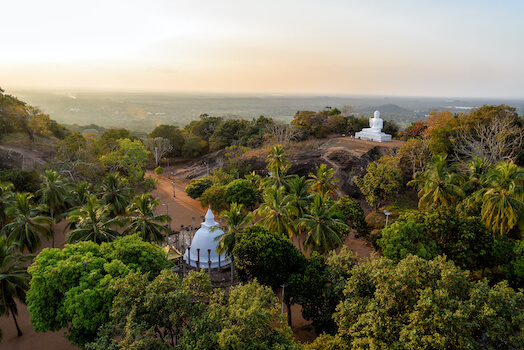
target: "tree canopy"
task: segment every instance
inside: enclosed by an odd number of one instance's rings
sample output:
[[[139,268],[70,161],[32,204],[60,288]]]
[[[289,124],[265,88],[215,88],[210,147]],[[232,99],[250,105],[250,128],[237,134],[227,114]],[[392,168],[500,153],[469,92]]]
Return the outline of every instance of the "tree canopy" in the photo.
[[[57,331],[65,327],[68,331],[66,337],[73,343],[82,346],[96,339],[98,328],[109,321],[109,314],[115,293],[111,288],[117,278],[125,276],[133,271],[148,272],[152,280],[164,269],[171,266],[160,247],[144,242],[135,235],[124,237],[113,242],[98,244],[91,242],[81,242],[66,246],[62,249],[45,249],[36,257],[34,262],[28,270],[32,277],[27,295],[27,302],[32,324],[36,331]]]

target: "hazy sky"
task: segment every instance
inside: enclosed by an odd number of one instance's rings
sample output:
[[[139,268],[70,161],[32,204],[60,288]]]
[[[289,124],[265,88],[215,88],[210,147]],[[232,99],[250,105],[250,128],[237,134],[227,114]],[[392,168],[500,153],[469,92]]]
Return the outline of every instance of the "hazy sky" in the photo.
[[[0,25],[0,86],[6,90],[24,87],[82,89],[148,90],[190,92],[241,92],[391,95],[524,98],[524,1],[444,0],[360,0],[184,0],[79,0],[15,0],[2,2]]]

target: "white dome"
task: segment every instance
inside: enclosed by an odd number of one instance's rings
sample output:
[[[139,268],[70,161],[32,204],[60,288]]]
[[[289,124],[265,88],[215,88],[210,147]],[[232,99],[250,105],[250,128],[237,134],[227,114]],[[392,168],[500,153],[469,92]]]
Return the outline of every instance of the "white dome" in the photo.
[[[209,207],[205,217],[205,221],[201,223],[201,227],[194,235],[191,245],[185,252],[183,258],[186,263],[193,267],[197,267],[198,258],[200,255],[200,268],[205,268],[206,270],[209,266],[208,260],[210,260],[212,269],[219,267],[219,255],[216,251],[218,244],[218,240],[214,240],[224,232],[219,228],[213,228],[219,225],[214,219],[214,215]],[[229,259],[222,253],[220,256],[220,266],[223,267],[230,263]]]

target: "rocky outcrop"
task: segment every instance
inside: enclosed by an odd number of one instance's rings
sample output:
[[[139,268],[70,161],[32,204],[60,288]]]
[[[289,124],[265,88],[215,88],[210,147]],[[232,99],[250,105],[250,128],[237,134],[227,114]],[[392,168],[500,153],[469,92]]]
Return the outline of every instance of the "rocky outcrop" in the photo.
[[[369,163],[384,155],[394,155],[400,144],[394,142],[379,146],[375,143],[362,141],[353,141],[346,138],[339,138],[330,140],[317,149],[291,152],[288,156],[291,166],[288,173],[306,177],[311,173],[315,173],[315,168],[324,163],[334,169],[334,176],[339,179],[339,195],[348,195],[360,198],[361,194],[353,180],[354,176],[363,176]],[[191,179],[203,176],[208,172],[220,168],[224,163],[224,151],[219,151],[199,158],[188,163],[178,169],[176,176]],[[267,175],[266,162],[266,153],[260,152],[254,156],[252,151],[248,156],[244,157],[244,161],[258,174],[262,176]]]

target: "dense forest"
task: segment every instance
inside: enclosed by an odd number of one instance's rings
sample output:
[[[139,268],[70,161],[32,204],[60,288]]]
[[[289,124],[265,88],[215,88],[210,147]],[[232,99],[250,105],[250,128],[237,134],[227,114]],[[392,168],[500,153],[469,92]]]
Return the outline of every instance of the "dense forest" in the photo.
[[[0,170],[0,315],[17,316],[15,299],[27,304],[35,331],[66,330],[67,339],[84,349],[393,349],[516,349],[524,346],[524,178],[523,119],[513,107],[485,105],[462,114],[436,110],[402,130],[394,121],[385,121],[383,131],[405,141],[393,154],[370,161],[363,176],[353,176],[354,186],[360,190],[362,198],[351,198],[340,191],[332,169],[322,163],[306,177],[290,173],[289,148],[298,143],[351,134],[368,126],[368,120],[330,106],[320,111],[297,111],[289,125],[263,116],[247,119],[203,115],[184,126],[162,124],[146,135],[126,129],[105,129],[94,124],[72,130],[55,122],[49,115],[0,90],[1,143],[34,145],[51,150],[44,164],[30,171],[19,168]],[[145,174],[147,166],[160,175],[167,161],[187,161],[221,149],[225,157],[222,167],[190,182],[186,194],[213,208],[224,222],[217,250],[231,257],[240,283],[226,292],[214,288],[204,270],[178,276],[162,250],[171,217],[153,213],[160,202],[150,194],[157,184]],[[290,306],[298,303],[316,338],[311,344],[301,344],[292,337]],[[374,245],[377,254],[369,259],[359,259],[342,245],[351,232]],[[68,229],[65,249],[40,249],[42,238],[52,239],[55,225],[65,219]],[[244,156],[254,149],[264,149],[267,156],[263,177]],[[284,303],[288,306],[287,322],[281,313],[274,291],[285,285]],[[386,225],[384,212],[390,212]],[[418,199],[405,203],[404,198]]]

